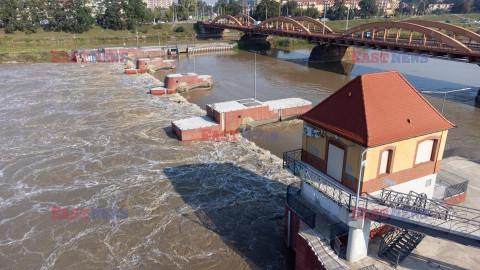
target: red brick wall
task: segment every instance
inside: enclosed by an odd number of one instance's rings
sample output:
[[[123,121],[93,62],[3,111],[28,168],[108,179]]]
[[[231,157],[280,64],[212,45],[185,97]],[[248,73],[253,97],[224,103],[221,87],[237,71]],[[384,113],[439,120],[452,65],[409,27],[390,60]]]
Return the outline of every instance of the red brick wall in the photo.
[[[289,209],[291,211],[290,230],[290,249],[292,249],[295,253],[297,246],[297,241],[300,223],[301,219],[299,215],[297,215],[295,211],[293,211],[285,202],[285,206],[284,227],[284,242],[287,243],[288,238],[287,240],[288,234],[287,236],[288,224],[288,213]]]
[[[278,116],[278,112],[275,116],[272,110],[270,112],[268,106],[261,107],[249,108],[237,111],[225,112],[225,132],[235,132],[239,127],[244,119],[250,117],[254,120],[261,120],[273,118]],[[240,118],[237,116],[241,116]]]
[[[362,183],[361,192],[366,192],[371,193],[382,189],[385,187],[383,183],[384,179],[388,179],[392,182],[396,182],[396,185],[403,183],[422,177],[436,173],[435,172],[435,167],[440,167],[441,160],[435,162],[433,161],[420,164],[408,169],[381,176],[367,181]]]
[[[165,87],[168,89],[177,89],[179,85],[180,84],[184,82],[188,84],[186,85],[194,85],[203,83],[205,82],[201,79],[198,79],[198,75],[193,75],[191,76],[171,77],[165,77]]]
[[[462,193],[457,195],[443,200],[445,202],[452,204],[457,204],[465,202],[466,198],[466,193]]]
[[[320,262],[317,256],[306,240],[303,237],[299,236],[297,242],[296,254],[295,263],[295,270],[326,270]]]
[[[300,114],[306,113],[308,111],[312,108],[312,105],[306,105],[304,106],[294,107],[290,108],[282,109],[282,116],[286,116]]]
[[[379,237],[387,233],[392,227],[388,225],[384,225],[379,227],[378,227],[370,231],[370,234],[369,239],[373,239],[374,238]]]
[[[222,136],[221,129],[220,125],[202,128],[200,129],[182,130],[178,129],[172,122],[172,130],[177,137],[182,141],[203,140],[208,140],[209,138]]]

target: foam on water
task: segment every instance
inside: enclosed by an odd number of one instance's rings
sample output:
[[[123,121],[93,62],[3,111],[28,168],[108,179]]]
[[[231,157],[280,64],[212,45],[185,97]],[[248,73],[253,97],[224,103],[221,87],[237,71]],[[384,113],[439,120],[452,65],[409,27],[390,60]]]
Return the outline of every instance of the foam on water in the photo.
[[[289,265],[282,244],[282,204],[286,186],[296,179],[281,169],[281,161],[248,141],[228,142],[194,142],[182,143],[175,139],[170,128],[171,121],[206,114],[198,106],[186,103],[179,95],[154,97],[145,93],[159,82],[147,75],[125,76],[119,64],[93,64],[84,66],[71,64],[0,65],[2,96],[0,100],[0,176],[0,265],[6,267],[51,269],[72,267],[77,268],[93,267],[126,269],[163,268],[257,268],[284,269]],[[51,220],[51,207],[74,208],[97,208],[128,209],[128,218],[113,220]]]

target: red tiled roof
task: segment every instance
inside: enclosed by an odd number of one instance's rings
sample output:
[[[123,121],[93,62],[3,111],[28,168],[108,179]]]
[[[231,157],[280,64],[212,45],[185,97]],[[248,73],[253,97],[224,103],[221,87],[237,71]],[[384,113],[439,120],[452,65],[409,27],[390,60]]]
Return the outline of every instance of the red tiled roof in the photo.
[[[328,130],[341,136],[365,146],[375,146],[456,127],[441,115],[401,74],[395,71],[362,75],[358,76],[308,112],[299,117],[301,119]]]

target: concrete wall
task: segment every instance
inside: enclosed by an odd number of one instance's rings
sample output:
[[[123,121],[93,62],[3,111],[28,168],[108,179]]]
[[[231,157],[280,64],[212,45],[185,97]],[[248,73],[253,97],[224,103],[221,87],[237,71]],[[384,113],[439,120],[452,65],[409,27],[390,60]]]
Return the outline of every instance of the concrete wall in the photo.
[[[197,75],[181,75],[183,76],[173,77],[168,77],[170,76],[165,77],[165,87],[168,89],[177,89],[180,87],[184,86],[188,86],[203,85],[208,86],[212,84],[212,80],[211,78],[207,81],[206,81],[202,79]]]
[[[189,141],[202,139],[206,140],[212,137],[224,136],[222,131],[220,125],[217,125],[203,128],[199,129],[183,130],[181,130],[172,123],[172,132],[182,141]],[[211,135],[216,135],[217,136],[213,136]]]

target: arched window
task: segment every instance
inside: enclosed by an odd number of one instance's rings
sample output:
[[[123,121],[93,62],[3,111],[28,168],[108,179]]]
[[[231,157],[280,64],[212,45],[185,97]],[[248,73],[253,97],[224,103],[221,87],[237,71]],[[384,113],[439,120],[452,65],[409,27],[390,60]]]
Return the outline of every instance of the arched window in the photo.
[[[419,164],[425,162],[433,160],[433,152],[435,148],[436,140],[434,139],[430,139],[424,141],[419,144],[418,144],[416,157],[415,162],[415,164]]]

